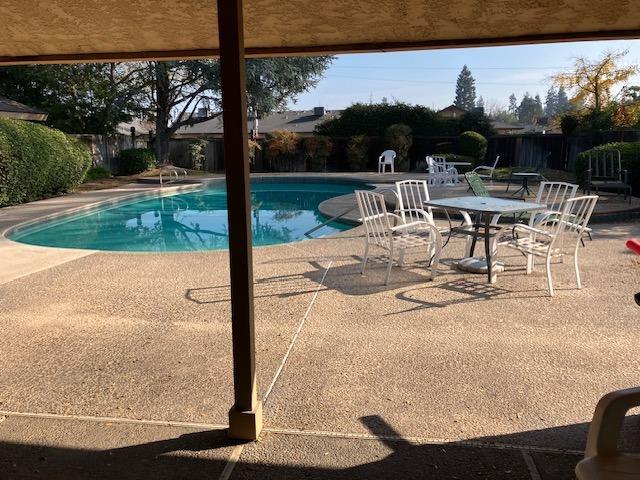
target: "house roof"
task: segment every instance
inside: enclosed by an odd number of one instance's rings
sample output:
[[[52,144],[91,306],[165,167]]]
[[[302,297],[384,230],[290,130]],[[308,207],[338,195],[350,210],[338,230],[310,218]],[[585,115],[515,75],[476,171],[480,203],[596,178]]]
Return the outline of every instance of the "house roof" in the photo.
[[[244,0],[244,39],[247,54],[255,56],[328,52],[386,51],[393,50],[514,44],[589,39],[633,38],[640,37],[636,2],[607,0],[566,0],[523,2],[519,0],[457,0],[445,1],[423,0],[325,0],[320,8],[310,0]],[[0,7],[0,63],[21,63],[103,60],[192,58],[218,56],[219,48],[216,0],[140,0],[133,9],[131,0],[5,0]]]
[[[438,114],[449,113],[457,113],[462,114],[467,113],[467,111],[452,104],[445,108],[440,110],[437,112]]]
[[[260,134],[270,133],[276,130],[288,130],[299,134],[312,133],[317,125],[329,119],[338,117],[343,110],[325,110],[324,115],[315,115],[313,110],[292,110],[281,112],[273,113],[258,120],[258,130]],[[188,137],[211,134],[222,134],[223,130],[222,115],[216,118],[190,126],[181,127],[176,133],[174,137]],[[248,125],[249,132],[253,127],[253,121],[249,120]]]
[[[499,130],[524,130],[526,127],[520,124],[515,124],[498,121],[491,121],[491,123],[494,129]]]
[[[43,111],[4,97],[0,97],[0,117],[14,118],[17,119],[33,121],[46,121],[48,114]]]

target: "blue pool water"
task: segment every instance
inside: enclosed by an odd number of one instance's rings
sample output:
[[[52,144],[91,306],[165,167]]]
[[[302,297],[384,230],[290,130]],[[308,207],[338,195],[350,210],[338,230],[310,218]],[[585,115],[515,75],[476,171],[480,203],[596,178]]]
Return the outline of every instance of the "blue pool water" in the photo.
[[[201,190],[169,196],[147,198],[100,208],[58,220],[48,221],[15,232],[9,236],[12,240],[33,245],[115,251],[159,252],[192,251],[223,249],[228,247],[226,197],[224,184],[216,184]],[[357,184],[323,183],[251,183],[253,246],[260,246],[291,242],[305,238],[304,233],[327,220],[318,211],[319,203],[332,197],[349,193],[364,186]],[[340,223],[333,222],[313,233],[314,237],[331,234],[351,227]]]

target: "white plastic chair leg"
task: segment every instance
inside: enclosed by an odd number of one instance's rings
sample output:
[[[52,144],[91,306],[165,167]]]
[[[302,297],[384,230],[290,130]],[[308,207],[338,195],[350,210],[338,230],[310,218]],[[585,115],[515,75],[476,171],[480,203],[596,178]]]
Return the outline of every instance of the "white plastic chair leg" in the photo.
[[[369,244],[367,238],[365,238],[365,248],[363,261],[362,263],[361,274],[364,275],[368,257]]]
[[[391,252],[390,251],[389,258],[385,279],[385,285],[388,285],[391,271],[393,263],[393,256]]]
[[[527,256],[527,261],[526,274],[531,274],[533,270],[534,264],[534,256],[529,254]]]
[[[576,276],[577,288],[580,289],[582,288],[580,275],[578,261],[578,255],[580,242],[577,242],[574,254],[574,265]]]
[[[473,239],[470,235],[466,235],[465,250],[464,257],[466,258],[471,256],[471,247]],[[460,212],[463,217],[464,222],[464,226],[470,228],[471,230],[472,222],[470,215],[464,211]]]
[[[440,260],[441,251],[441,247],[437,244],[435,247],[435,253],[432,260],[431,267],[431,281],[435,280],[437,274],[439,262]]]
[[[554,296],[553,284],[552,284],[551,263],[551,256],[547,254],[546,261],[546,269],[548,285],[550,296]]]

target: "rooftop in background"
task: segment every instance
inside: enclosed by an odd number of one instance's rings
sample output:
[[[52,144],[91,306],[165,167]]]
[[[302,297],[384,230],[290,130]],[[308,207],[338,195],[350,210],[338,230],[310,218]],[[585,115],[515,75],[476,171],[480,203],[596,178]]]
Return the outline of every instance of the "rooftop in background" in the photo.
[[[292,110],[270,114],[263,118],[258,120],[258,136],[271,133],[277,130],[286,130],[297,133],[302,136],[308,136],[312,135],[317,125],[329,119],[336,118],[341,114],[342,110],[325,110],[324,107],[317,107],[311,110]],[[206,136],[217,137],[222,137],[223,129],[222,115],[216,118],[190,126],[180,128],[173,137],[178,138],[190,138]],[[253,120],[248,120],[248,130],[251,131],[255,128]]]
[[[4,97],[0,97],[0,117],[10,118],[24,120],[40,122],[46,121],[48,117],[47,113],[36,108],[25,105],[21,103]]]
[[[467,113],[467,111],[452,104],[445,108],[438,111],[437,114],[445,118],[457,118]]]

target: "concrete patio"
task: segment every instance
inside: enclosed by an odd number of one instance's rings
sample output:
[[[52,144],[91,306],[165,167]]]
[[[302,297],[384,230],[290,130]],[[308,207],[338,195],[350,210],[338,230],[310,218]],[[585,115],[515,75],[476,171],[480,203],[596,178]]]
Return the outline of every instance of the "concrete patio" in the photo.
[[[233,478],[464,478],[571,479],[596,401],[606,391],[640,384],[638,309],[631,296],[638,290],[640,260],[624,250],[624,239],[640,235],[640,223],[594,224],[594,239],[580,252],[584,289],[575,291],[571,265],[555,265],[556,298],[548,297],[543,269],[525,277],[523,256],[501,250],[508,268],[495,285],[486,285],[484,276],[458,273],[447,265],[462,254],[462,240],[454,239],[445,249],[440,277],[429,283],[423,257],[410,256],[406,268],[393,270],[390,285],[383,286],[384,265],[374,263],[364,277],[359,274],[362,229],[349,230],[343,236],[254,249],[258,383],[265,402],[266,429],[260,442],[240,447],[227,440],[224,431],[232,395],[228,253],[128,254],[87,252],[6,281],[0,287],[0,478]],[[624,446],[637,449],[638,416],[630,416]]]

